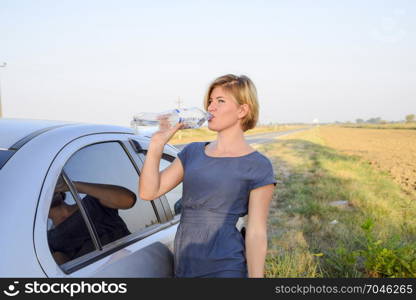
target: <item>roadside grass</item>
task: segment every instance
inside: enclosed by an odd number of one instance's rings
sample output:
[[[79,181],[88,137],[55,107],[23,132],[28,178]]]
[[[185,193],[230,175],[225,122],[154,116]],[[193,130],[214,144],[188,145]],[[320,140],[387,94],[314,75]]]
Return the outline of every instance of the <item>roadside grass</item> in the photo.
[[[172,138],[169,143],[174,145],[177,144],[184,144],[192,142],[214,140],[216,137],[216,132],[209,130],[208,127],[200,127],[202,128],[193,129],[179,130]],[[305,127],[307,126],[293,125],[274,125],[272,126],[258,126],[252,129],[245,132],[245,135],[273,132],[278,132],[290,130]]]
[[[375,169],[360,157],[341,154],[334,150],[325,146],[323,141],[319,136],[319,127],[306,131],[292,134],[281,138],[274,143],[257,146],[259,150],[272,160],[278,182],[269,214],[269,250],[266,260],[266,277],[416,277],[416,202],[406,195],[387,173]],[[336,201],[344,201],[341,206]]]

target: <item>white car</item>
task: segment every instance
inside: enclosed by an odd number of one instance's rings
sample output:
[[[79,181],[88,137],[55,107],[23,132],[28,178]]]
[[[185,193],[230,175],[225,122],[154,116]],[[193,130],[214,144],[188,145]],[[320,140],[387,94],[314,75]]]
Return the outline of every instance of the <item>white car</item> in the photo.
[[[1,236],[0,277],[173,277],[173,242],[180,216],[180,201],[182,194],[182,184],[154,201],[145,201],[138,198],[138,180],[150,138],[138,135],[130,128],[107,125],[84,124],[53,121],[10,119],[0,119],[0,228]],[[116,186],[129,191],[137,199],[131,208],[121,209],[106,207],[100,214],[102,201],[82,193],[77,187],[78,182]],[[73,210],[62,219],[51,219],[52,200],[56,194],[59,178],[68,190],[61,193],[66,206]],[[176,158],[178,149],[166,144],[159,170],[166,168]],[[106,229],[111,236],[112,227],[123,228],[125,234],[102,238],[100,231]],[[105,229],[108,224],[97,225],[106,212],[116,219],[117,226],[112,223]],[[59,260],[60,249],[71,248],[71,255],[65,254],[63,260]],[[87,198],[95,203],[93,211],[87,204]],[[72,232],[71,225],[77,228]]]

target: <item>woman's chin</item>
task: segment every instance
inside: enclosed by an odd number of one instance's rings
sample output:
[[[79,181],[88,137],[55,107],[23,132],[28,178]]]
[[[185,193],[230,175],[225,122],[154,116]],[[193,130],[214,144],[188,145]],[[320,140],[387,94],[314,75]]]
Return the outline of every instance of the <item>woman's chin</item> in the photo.
[[[210,124],[208,124],[208,129],[212,131],[216,131],[217,133],[218,129],[214,126],[213,126]]]
[[[208,126],[208,129],[212,131],[218,131],[216,129],[210,126]]]

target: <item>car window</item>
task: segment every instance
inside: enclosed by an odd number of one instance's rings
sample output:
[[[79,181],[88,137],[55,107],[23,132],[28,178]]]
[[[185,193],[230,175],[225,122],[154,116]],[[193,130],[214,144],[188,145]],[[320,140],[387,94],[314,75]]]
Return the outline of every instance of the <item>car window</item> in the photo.
[[[137,172],[122,146],[116,142],[107,142],[92,145],[84,148],[75,153],[67,162],[64,167],[64,171],[77,191],[83,208],[91,222],[95,234],[98,238],[98,244],[103,246],[126,236],[140,231],[159,222],[151,202],[142,200],[137,196],[138,178]],[[73,198],[65,199],[72,215],[56,227],[53,223],[50,231],[55,233],[54,238],[61,241],[61,249],[71,248],[72,252],[67,253],[70,260],[95,250],[93,239],[86,228],[85,222],[81,222],[82,216],[82,209],[77,206]],[[68,185],[61,189],[62,181],[58,180],[56,191],[63,191],[69,196]],[[53,202],[50,209],[53,210]],[[68,207],[62,207],[67,211]]]
[[[65,192],[56,190],[54,194],[48,216],[48,230],[47,235],[49,247],[55,260],[59,265],[78,257],[95,249],[95,248],[84,219],[79,212],[79,208],[69,191]],[[67,186],[60,177],[60,185],[62,189],[70,190]],[[67,230],[70,226],[74,230]]]
[[[181,208],[182,188],[182,181],[180,184],[173,189],[167,193],[165,195],[166,198],[172,211],[176,215],[180,213]],[[168,167],[172,162],[166,158],[162,158],[160,162],[159,169],[159,171],[161,171]]]

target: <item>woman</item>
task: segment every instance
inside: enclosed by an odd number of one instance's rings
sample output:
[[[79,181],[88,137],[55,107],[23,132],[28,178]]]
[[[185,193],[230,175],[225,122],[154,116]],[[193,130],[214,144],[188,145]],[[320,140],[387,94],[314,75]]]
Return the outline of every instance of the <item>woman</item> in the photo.
[[[204,102],[205,109],[214,116],[208,123],[209,129],[217,132],[217,139],[213,142],[197,142],[187,145],[169,167],[159,173],[159,164],[164,146],[183,125],[179,124],[171,128],[162,121],[160,130],[153,135],[139,181],[139,194],[143,200],[153,200],[166,193],[183,181],[182,213],[175,239],[175,277],[264,277],[264,265],[267,248],[267,215],[276,182],[270,160],[251,147],[244,138],[244,132],[255,127],[258,119],[258,104],[255,86],[248,77],[229,74],[218,78],[209,86]],[[238,218],[248,213],[245,240],[235,226]]]

